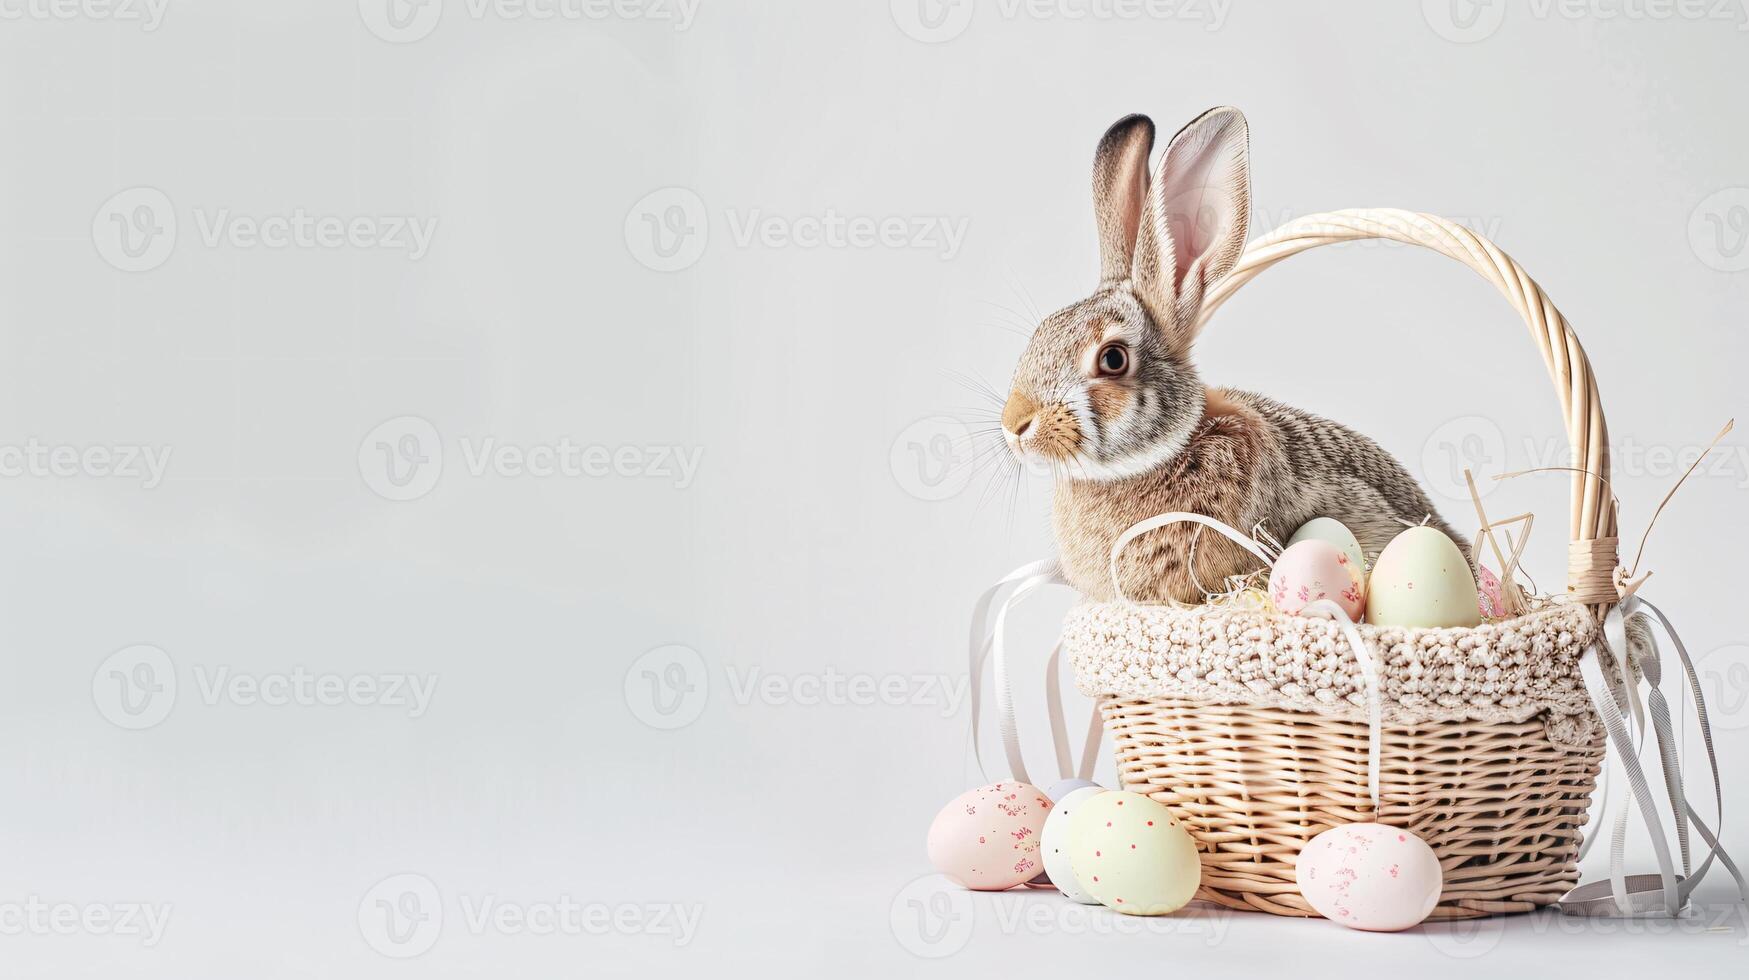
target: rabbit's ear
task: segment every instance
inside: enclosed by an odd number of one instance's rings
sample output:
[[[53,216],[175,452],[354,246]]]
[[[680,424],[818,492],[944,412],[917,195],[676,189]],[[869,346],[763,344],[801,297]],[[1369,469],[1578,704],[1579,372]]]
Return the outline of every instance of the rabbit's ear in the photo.
[[[1230,273],[1240,257],[1247,236],[1249,211],[1248,126],[1242,113],[1228,106],[1206,111],[1174,136],[1162,157],[1148,192],[1146,210],[1138,236],[1132,274],[1136,293],[1171,342],[1187,347],[1206,291]]]
[[[1156,131],[1150,119],[1142,115],[1128,115],[1107,129],[1098,146],[1093,168],[1092,185],[1099,241],[1102,282],[1117,282],[1130,277],[1148,186],[1148,162]]]

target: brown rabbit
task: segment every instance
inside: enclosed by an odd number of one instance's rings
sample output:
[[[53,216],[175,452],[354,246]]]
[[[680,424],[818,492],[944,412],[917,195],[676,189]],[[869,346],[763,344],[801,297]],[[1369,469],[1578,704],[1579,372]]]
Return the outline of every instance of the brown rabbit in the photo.
[[[1113,599],[1108,553],[1116,538],[1133,523],[1169,511],[1200,512],[1248,533],[1257,524],[1281,540],[1314,516],[1332,517],[1349,526],[1370,558],[1405,526],[1432,515],[1432,524],[1458,541],[1412,476],[1375,442],[1351,429],[1254,394],[1205,387],[1189,357],[1203,296],[1234,269],[1246,241],[1249,209],[1248,130],[1242,113],[1223,106],[1206,112],[1172,137],[1150,182],[1148,167],[1155,127],[1146,116],[1130,115],[1107,130],[1096,151],[1093,186],[1102,268],[1100,286],[1091,296],[1044,319],[1019,363],[1001,421],[1013,453],[1047,459],[1057,476],[1053,518],[1064,575],[1089,598]],[[1193,525],[1175,525],[1146,534],[1126,548],[1118,569],[1126,596],[1134,600],[1199,602],[1229,576],[1259,569],[1258,559],[1216,533],[1197,537],[1194,574],[1190,565]]]

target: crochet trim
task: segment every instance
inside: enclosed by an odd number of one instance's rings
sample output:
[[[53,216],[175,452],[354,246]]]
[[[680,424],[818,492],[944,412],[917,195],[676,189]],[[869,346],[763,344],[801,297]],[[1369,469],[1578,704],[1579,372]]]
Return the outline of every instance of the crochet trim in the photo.
[[[1183,607],[1083,602],[1068,613],[1062,638],[1081,693],[1096,698],[1141,699],[1171,697],[1293,709],[1360,721],[1366,719],[1364,678],[1335,622],[1210,606]],[[1359,625],[1360,634],[1380,660],[1386,724],[1471,720],[1521,722],[1544,713],[1551,739],[1570,746],[1587,745],[1600,728],[1578,666],[1596,631],[1593,619],[1582,605],[1555,603],[1521,617],[1470,628],[1417,629]]]

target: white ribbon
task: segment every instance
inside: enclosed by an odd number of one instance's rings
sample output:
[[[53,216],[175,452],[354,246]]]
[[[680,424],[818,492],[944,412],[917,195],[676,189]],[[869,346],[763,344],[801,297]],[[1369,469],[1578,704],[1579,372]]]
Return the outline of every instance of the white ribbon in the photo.
[[[1661,654],[1651,632],[1652,616],[1676,650],[1687,679],[1709,765],[1717,807],[1715,821],[1722,831],[1722,789],[1714,746],[1699,679],[1685,646],[1662,610],[1637,595],[1630,595],[1608,614],[1594,656],[1581,661],[1583,677],[1628,777],[1629,791],[1618,805],[1613,825],[1610,867],[1607,881],[1584,884],[1572,890],[1559,904],[1565,914],[1607,916],[1680,915],[1715,859],[1734,877],[1741,901],[1749,905],[1749,884],[1721,845],[1715,833],[1688,802],[1668,704],[1663,693]],[[1664,827],[1626,720],[1631,717],[1643,738],[1644,720],[1649,714],[1657,742],[1670,812],[1675,825],[1683,873],[1677,874]],[[1648,831],[1659,866],[1658,874],[1624,874],[1625,833],[1630,800],[1636,803]],[[1704,860],[1690,873],[1689,824],[1710,848]],[[1647,683],[1647,706],[1642,708],[1632,674],[1635,665]],[[1614,671],[1605,671],[1601,658],[1607,651]]]
[[[972,750],[982,778],[989,780],[979,742],[981,726],[981,683],[985,661],[993,663],[993,683],[1000,735],[1013,780],[1032,783],[1023,759],[1014,706],[1008,654],[1004,641],[1008,612],[1022,599],[1042,586],[1067,584],[1053,559],[1030,562],[1004,576],[982,594],[974,609],[969,646],[969,661]],[[1070,749],[1059,682],[1060,644],[1056,646],[1047,660],[1046,695],[1052,739],[1059,770],[1066,775],[1072,771],[1081,779],[1091,779],[1103,733],[1102,718],[1097,710],[1093,710],[1079,768],[1070,770]],[[1006,597],[1000,593],[1012,586]]]

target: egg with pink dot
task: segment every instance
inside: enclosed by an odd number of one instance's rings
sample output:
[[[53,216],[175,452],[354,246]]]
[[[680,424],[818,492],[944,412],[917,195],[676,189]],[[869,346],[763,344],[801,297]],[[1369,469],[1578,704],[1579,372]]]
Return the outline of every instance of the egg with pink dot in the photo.
[[[1478,565],[1477,583],[1479,612],[1484,619],[1502,618],[1505,614],[1503,587],[1499,578],[1491,569],[1484,565]]]
[[[1065,778],[1055,782],[1046,790],[1046,794],[1053,802],[1052,817],[1056,814],[1064,800],[1071,794],[1084,788],[1103,789],[1098,784],[1090,780],[1078,778]],[[1049,873],[1049,861],[1046,860],[1046,870],[1027,882],[1028,887],[1044,889],[1059,887]],[[1051,819],[1047,816],[1046,827],[1050,827]]]
[[[1143,794],[1112,790],[1078,801],[1069,818],[1068,847],[1073,876],[1083,891],[1103,905],[1123,914],[1149,916],[1169,914],[1181,908],[1193,898],[1201,881],[1201,867],[1194,840],[1166,806]]]
[[[1071,858],[1071,821],[1074,813],[1084,801],[1103,794],[1105,790],[1096,783],[1076,788],[1056,800],[1043,828],[1041,851],[1049,882],[1065,897],[1075,902],[1090,905],[1101,904],[1098,899],[1081,887],[1074,874]]]
[[[1300,615],[1305,607],[1321,599],[1335,602],[1352,620],[1359,621],[1365,608],[1365,582],[1362,571],[1343,550],[1324,540],[1304,539],[1285,548],[1273,564],[1269,581],[1270,598],[1279,612],[1288,615]]]
[[[1302,897],[1320,915],[1352,929],[1394,933],[1415,926],[1428,917],[1437,905],[1443,889],[1442,867],[1430,846],[1412,831],[1376,823],[1342,825],[1318,834],[1301,849],[1296,861],[1296,881]]]
[[[939,872],[972,890],[1004,890],[1027,882],[1044,870],[1040,853],[1042,828],[1053,803],[1042,791],[1026,783],[1007,781],[973,789],[955,798],[937,814],[928,832],[927,848],[930,861]]]

